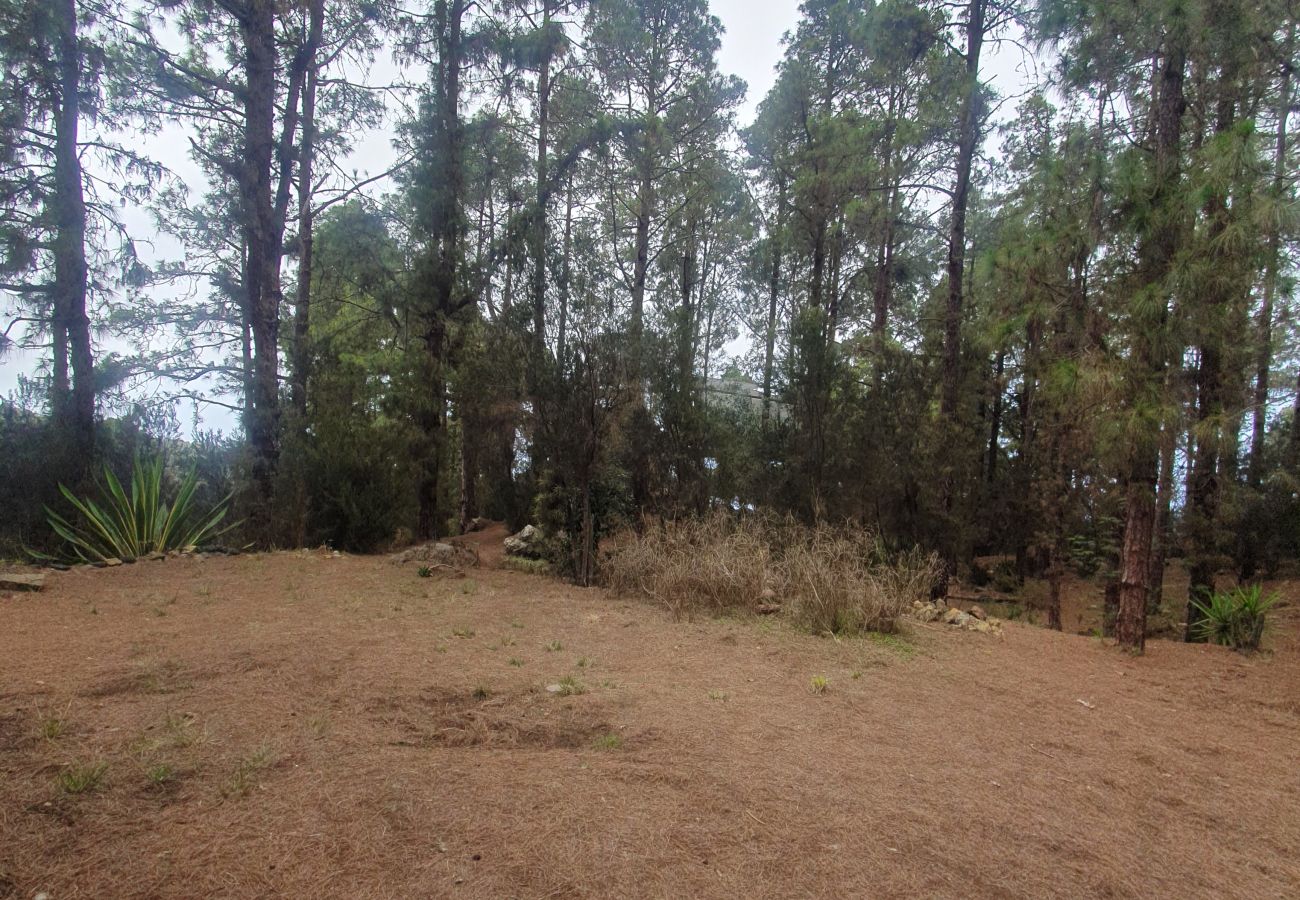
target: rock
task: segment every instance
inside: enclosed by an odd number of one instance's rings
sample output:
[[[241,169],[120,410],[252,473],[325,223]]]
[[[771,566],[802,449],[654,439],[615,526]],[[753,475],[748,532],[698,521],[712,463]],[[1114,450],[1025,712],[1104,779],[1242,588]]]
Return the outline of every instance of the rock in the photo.
[[[932,622],[941,616],[941,612],[940,608],[933,604],[920,601],[914,601],[913,606],[913,617],[919,621],[925,623]]]
[[[763,603],[758,605],[757,612],[761,615],[771,615],[780,612],[781,606],[775,603]]]
[[[980,605],[973,605],[969,611],[969,614],[975,618],[982,621],[988,618],[987,614]]]
[[[160,561],[166,559],[166,554],[159,552],[155,552],[150,554],[145,558],[150,561]]]
[[[45,583],[45,576],[40,574],[16,573],[0,573],[0,590],[23,591],[38,591],[43,590]]]
[[[531,525],[527,525],[518,533],[506,538],[503,542],[505,552],[510,555],[528,558],[538,558],[540,554],[539,546],[541,539],[541,531]]]
[[[977,621],[967,613],[955,608],[950,608],[943,614],[942,621],[946,624],[965,628],[970,621]]]
[[[418,562],[429,565],[438,565],[452,567],[471,566],[477,564],[477,558],[470,550],[451,544],[442,542],[432,542],[407,549],[390,557],[390,562],[397,565],[413,562]]]
[[[764,588],[760,595],[760,599],[766,603],[770,603],[776,600],[776,592],[771,588]]]
[[[103,559],[102,564],[105,567],[115,567],[123,565],[123,561],[115,557]]]
[[[481,517],[474,517],[468,524],[466,531],[468,533],[476,532],[484,530],[491,525],[491,520]]]

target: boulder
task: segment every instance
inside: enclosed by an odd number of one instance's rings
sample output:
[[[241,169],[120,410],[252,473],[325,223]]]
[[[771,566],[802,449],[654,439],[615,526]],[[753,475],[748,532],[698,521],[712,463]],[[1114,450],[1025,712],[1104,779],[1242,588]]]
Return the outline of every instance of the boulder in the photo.
[[[943,614],[942,621],[946,624],[961,627],[967,627],[968,623],[975,620],[967,613],[956,608],[950,608]]]
[[[918,600],[913,602],[913,607],[912,616],[919,621],[925,623],[933,622],[942,615],[942,609],[935,604],[925,602]]]
[[[478,562],[476,556],[466,548],[443,542],[433,542],[412,547],[391,556],[390,560],[393,564],[400,565],[412,562],[433,566],[461,567],[474,565]]]
[[[40,574],[18,573],[0,573],[0,590],[19,591],[38,591],[43,590],[45,583],[45,576]]]
[[[981,606],[977,605],[973,605],[969,610],[969,614],[975,618],[982,621],[987,620],[988,616]]]
[[[468,522],[466,529],[466,533],[471,533],[484,530],[492,524],[491,520],[481,517],[475,517]]]
[[[540,551],[541,532],[532,525],[528,525],[516,534],[505,538],[503,543],[506,554],[527,558],[539,558]]]

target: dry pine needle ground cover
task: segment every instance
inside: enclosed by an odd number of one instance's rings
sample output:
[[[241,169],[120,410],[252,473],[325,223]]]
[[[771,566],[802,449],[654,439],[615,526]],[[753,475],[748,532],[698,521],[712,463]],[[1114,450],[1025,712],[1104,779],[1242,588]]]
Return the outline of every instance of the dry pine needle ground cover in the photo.
[[[490,566],[461,577],[423,577],[380,559],[293,553],[157,563],[53,575],[45,592],[0,598],[0,897],[464,897],[1300,897],[1300,704],[1296,606],[1280,610],[1273,654],[1248,658],[1215,648],[1154,641],[1144,659],[1131,659],[1093,639],[1009,623],[1001,639],[913,624],[900,639],[825,640],[764,618],[680,622],[649,605]]]

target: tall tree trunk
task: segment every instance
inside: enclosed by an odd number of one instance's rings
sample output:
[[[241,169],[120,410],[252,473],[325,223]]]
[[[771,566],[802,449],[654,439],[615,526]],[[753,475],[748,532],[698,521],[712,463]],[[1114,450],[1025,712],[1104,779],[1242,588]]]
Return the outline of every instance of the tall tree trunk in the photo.
[[[778,199],[775,219],[769,233],[772,256],[768,289],[768,309],[765,333],[763,380],[763,400],[762,421],[763,431],[766,432],[770,417],[778,304],[782,275],[783,249],[784,243],[782,233],[786,202],[786,185],[783,179],[778,186]]]
[[[950,219],[947,264],[947,298],[945,307],[939,415],[949,441],[957,434],[956,421],[959,395],[966,241],[966,221],[973,163],[980,139],[982,114],[979,92],[979,67],[985,33],[986,0],[969,0],[966,28],[965,78]],[[946,520],[940,549],[943,560],[941,575],[934,588],[934,593],[940,596],[946,593],[949,581],[956,569],[959,542],[954,532],[954,523]],[[940,482],[940,503],[942,514],[950,520],[955,502],[957,473],[950,462],[942,474]]]
[[[463,253],[463,213],[464,189],[463,136],[460,116],[461,72],[463,61],[462,23],[469,0],[437,0],[434,11],[440,51],[435,76],[437,110],[433,140],[443,171],[443,182],[437,186],[430,227],[434,268],[430,289],[432,306],[425,311],[424,335],[429,395],[419,415],[422,438],[418,492],[417,538],[426,539],[438,536],[444,524],[440,503],[440,486],[446,453],[448,321],[461,303],[456,294]]]
[[[1175,490],[1175,464],[1177,452],[1178,429],[1171,421],[1164,425],[1161,441],[1157,499],[1158,507],[1151,556],[1151,566],[1147,598],[1148,613],[1157,613],[1163,604],[1163,587],[1165,570],[1172,533],[1172,501]]]
[[[1267,421],[1272,353],[1272,325],[1281,258],[1281,229],[1274,227],[1269,236],[1262,291],[1262,300],[1257,322],[1256,367],[1252,409],[1252,434],[1247,480],[1250,487],[1258,491],[1263,479],[1263,451]],[[1288,30],[1277,109],[1272,198],[1279,203],[1285,196],[1287,175],[1286,158],[1288,147],[1288,124],[1292,103],[1292,64],[1296,27],[1293,22]],[[1252,577],[1254,568],[1254,541],[1248,541],[1249,569],[1243,564],[1243,576]]]
[[[642,346],[644,323],[644,303],[649,263],[650,224],[654,196],[653,165],[647,148],[642,162],[637,201],[637,214],[635,226],[633,282],[631,288],[631,327],[633,379],[639,386],[643,377],[642,366]],[[638,387],[638,396],[643,391]]]
[[[1143,305],[1151,311],[1134,310],[1133,385],[1133,408],[1162,406],[1166,361],[1162,338],[1166,325],[1168,301],[1166,281],[1181,241],[1181,212],[1178,201],[1186,60],[1186,24],[1178,21],[1172,29],[1159,74],[1153,112],[1155,139],[1152,207],[1155,214],[1140,242],[1138,264],[1139,290],[1154,293],[1157,302]],[[1121,646],[1141,652],[1145,642],[1147,600],[1150,592],[1151,558],[1154,535],[1160,435],[1159,423],[1153,428],[1143,423],[1136,424],[1125,475],[1125,518],[1119,577],[1119,604],[1114,635]],[[1149,408],[1137,414],[1150,415]]]
[[[573,180],[570,174],[566,189],[566,203],[565,228],[563,242],[557,346],[557,358],[562,366],[566,350],[567,332],[571,285],[572,232],[574,203],[573,198]]]
[[[466,418],[462,417],[460,421],[460,493],[459,530],[462,535],[469,531],[472,520],[478,516],[477,481],[478,462],[475,443],[467,426]]]
[[[999,349],[996,358],[994,374],[986,468],[986,482],[991,485],[995,479],[998,457],[1002,419],[1005,361],[1005,351]]]
[[[277,243],[271,180],[275,147],[276,69],[275,0],[247,0],[240,24],[245,80],[243,134],[243,161],[239,181],[244,237],[247,248],[243,275],[244,295],[242,299],[252,339],[252,407],[246,411],[246,428],[253,457],[252,473],[257,500],[254,518],[264,541],[270,539],[269,522],[278,452],[278,335],[280,290],[279,281],[280,249]]]
[[[877,253],[876,275],[873,290],[872,348],[875,382],[878,390],[883,369],[885,347],[888,336],[888,323],[893,291],[893,262],[896,227],[901,199],[900,180],[894,172],[896,113],[897,100],[895,90],[891,87],[887,116],[883,168],[884,176],[890,180],[886,201],[883,230]]]
[[[76,0],[56,0],[58,11],[58,41],[59,103],[55,140],[55,171],[56,233],[54,241],[54,302],[56,322],[56,396],[67,396],[69,402],[60,410],[71,443],[69,456],[82,471],[77,475],[87,472],[95,450],[95,381],[87,303],[88,270],[85,254],[86,218],[82,169],[79,156],[78,138],[81,109],[81,57],[77,33]],[[71,369],[71,387],[67,390],[67,365],[59,360],[58,347],[65,338]]]
[[[1222,483],[1234,477],[1236,433],[1241,423],[1226,415],[1228,354],[1231,345],[1225,339],[1234,307],[1240,308],[1237,279],[1230,275],[1237,267],[1231,251],[1222,249],[1222,237],[1230,226],[1229,191],[1225,188],[1212,191],[1205,205],[1209,251],[1216,273],[1202,285],[1199,301],[1199,357],[1195,380],[1197,395],[1196,435],[1197,439],[1187,501],[1187,527],[1189,542],[1189,584],[1185,640],[1197,640],[1197,625],[1202,617],[1198,604],[1204,603],[1215,590],[1215,575],[1219,565],[1220,547],[1219,532]],[[1228,63],[1220,74],[1220,93],[1214,125],[1215,135],[1222,135],[1235,126],[1239,87],[1235,65]],[[1241,328],[1231,328],[1232,335],[1243,333],[1248,320],[1242,311]]]
[[[546,245],[548,236],[547,187],[549,167],[549,113],[551,82],[551,9],[549,0],[545,0],[543,7],[544,48],[539,66],[537,92],[538,138],[535,168],[536,172],[536,207],[531,236],[531,254],[533,258],[532,289],[533,321],[533,366],[541,366],[545,350]],[[534,371],[534,388],[537,382],[537,373]]]
[[[652,152],[647,142],[639,164],[641,171],[638,192],[635,232],[633,282],[631,288],[632,308],[631,312],[629,378],[634,394],[632,418],[633,425],[632,480],[633,502],[639,524],[650,502],[649,443],[653,429],[646,403],[646,387],[644,361],[644,304],[649,263],[650,228],[654,194]],[[652,139],[647,133],[642,139],[648,142]]]
[[[958,404],[963,297],[966,219],[973,163],[981,132],[981,115],[979,91],[979,71],[987,0],[971,0],[968,7],[967,44],[965,59],[966,77],[963,92],[961,122],[957,148],[956,175],[952,198],[947,265],[948,281],[943,350],[942,386],[940,416],[948,420],[955,414]]]
[[[316,137],[316,104],[319,76],[317,54],[322,38],[325,0],[311,0],[307,40],[303,49],[306,77],[302,96],[301,139],[298,174],[299,259],[294,314],[293,351],[293,378],[291,386],[291,401],[299,417],[300,427],[305,428],[310,357],[309,339],[314,220],[312,205]]]

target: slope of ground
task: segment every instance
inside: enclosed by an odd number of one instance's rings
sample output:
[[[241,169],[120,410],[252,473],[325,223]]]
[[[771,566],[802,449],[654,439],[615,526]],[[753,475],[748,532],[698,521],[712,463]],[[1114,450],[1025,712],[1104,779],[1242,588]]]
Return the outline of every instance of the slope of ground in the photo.
[[[1300,777],[1295,743],[1300,716],[1295,607],[1283,611],[1275,654],[1247,658],[1214,648],[1154,642],[1145,658],[1132,659],[1095,640],[1009,623],[1001,639],[915,624],[902,639],[833,640],[802,635],[770,620],[675,622],[655,608],[517,572],[488,570],[425,579],[380,559],[308,553],[179,560],[54,575],[46,592],[0,598],[0,897],[425,897],[1300,897]],[[825,694],[811,690],[814,675],[829,679]]]

